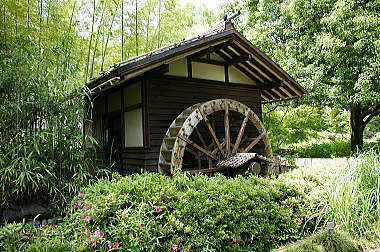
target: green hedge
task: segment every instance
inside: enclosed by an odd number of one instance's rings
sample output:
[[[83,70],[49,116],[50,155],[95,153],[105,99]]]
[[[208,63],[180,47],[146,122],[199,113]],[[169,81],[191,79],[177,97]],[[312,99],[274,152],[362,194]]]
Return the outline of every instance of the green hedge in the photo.
[[[332,142],[329,142],[317,144],[309,144],[301,146],[294,147],[289,147],[285,149],[275,149],[276,154],[283,156],[287,156],[305,158],[324,158],[345,157],[349,157],[353,155],[351,151],[350,142],[344,141],[336,141]],[[366,151],[373,149],[380,150],[380,143],[366,142],[363,147],[363,150]]]
[[[210,178],[202,175],[189,177],[182,175],[172,178],[156,174],[143,174],[118,178],[112,181],[102,181],[94,186],[86,188],[73,202],[71,213],[58,225],[44,234],[29,238],[29,246],[26,250],[45,249],[52,246],[57,248],[70,246],[74,250],[89,250],[96,243],[96,250],[107,250],[109,245],[114,246],[117,241],[122,251],[175,251],[217,251],[268,251],[298,238],[305,220],[302,211],[304,197],[294,188],[277,179],[260,178],[253,176],[246,178],[240,177],[229,179],[221,175]],[[13,248],[20,248],[16,241]]]
[[[276,252],[337,252],[356,252],[361,251],[354,243],[352,237],[345,233],[339,230],[335,230],[333,234],[328,233],[328,231],[324,231],[316,234],[303,240],[297,242],[289,246],[279,250],[275,251]]]

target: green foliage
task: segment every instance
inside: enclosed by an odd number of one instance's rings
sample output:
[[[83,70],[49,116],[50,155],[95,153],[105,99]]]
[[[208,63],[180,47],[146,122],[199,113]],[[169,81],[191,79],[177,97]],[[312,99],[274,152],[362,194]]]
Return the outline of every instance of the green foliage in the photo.
[[[286,149],[281,149],[278,151],[281,155],[286,156],[298,157],[303,158],[322,158],[345,157],[349,157],[352,155],[350,147],[350,143],[346,141],[335,141],[333,142],[319,143],[314,143],[297,146],[292,146]]]
[[[275,151],[281,147],[306,141],[318,137],[318,133],[324,129],[323,118],[321,111],[319,109],[308,106],[290,107],[286,107],[281,110],[275,108],[272,112],[272,106],[268,106],[264,106],[263,113],[263,120],[270,137],[271,143]]]
[[[73,54],[77,51],[71,46],[75,39],[76,33],[64,32],[49,36],[49,31],[34,33],[34,28],[30,28],[30,33],[26,36],[27,27],[14,25],[3,31],[7,35],[0,38],[0,180],[0,208],[19,201],[31,199],[59,203],[58,206],[62,206],[66,196],[74,195],[82,185],[86,185],[97,177],[104,174],[104,170],[95,168],[94,150],[85,147],[83,143],[82,124],[85,113],[83,106],[83,102],[87,94],[85,87],[76,80],[73,75],[78,69],[78,65],[73,62],[68,65],[68,54]],[[52,29],[68,29],[69,22],[56,17],[64,14],[57,9],[52,9],[50,13],[51,17],[49,23]],[[44,36],[44,43],[42,48],[41,36]],[[5,11],[4,15],[11,15]]]
[[[221,175],[210,178],[202,175],[189,177],[182,175],[172,178],[156,174],[143,174],[117,178],[112,181],[101,181],[94,186],[88,187],[71,203],[77,205],[65,219],[63,223],[59,224],[44,235],[30,243],[29,248],[37,246],[36,241],[41,247],[45,240],[60,240],[80,250],[89,250],[96,239],[98,250],[105,250],[110,242],[119,242],[122,251],[170,251],[172,245],[177,245],[178,249],[185,248],[192,251],[267,251],[298,238],[303,221],[302,212],[302,206],[304,199],[294,188],[276,179],[260,178],[254,176],[246,178],[240,177],[229,179]],[[105,235],[96,236],[96,230]],[[91,219],[86,223],[87,215]],[[91,233],[86,236],[86,230]],[[81,202],[80,207],[77,200]]]
[[[337,252],[352,252],[359,251],[359,250],[355,245],[353,242],[351,237],[346,234],[342,233],[338,231],[334,231],[336,232],[332,235],[327,232],[324,232],[320,235],[316,237],[316,241],[324,247],[326,251]]]
[[[327,106],[348,111],[354,112],[350,126],[352,131],[352,150],[357,145],[361,148],[363,131],[369,121],[380,112],[380,74],[379,70],[380,44],[380,1],[334,0],[310,1],[306,0],[241,0],[233,6],[243,6],[243,24],[239,27],[253,43],[270,56],[305,88],[308,92],[308,97],[300,102],[312,106]],[[226,8],[233,9],[230,5]]]
[[[353,252],[360,251],[353,242],[351,237],[343,232],[338,230],[337,230],[332,234],[330,234],[326,231],[322,232],[300,241],[280,251],[287,252]]]
[[[332,221],[352,234],[361,235],[365,235],[380,218],[380,185],[379,181],[380,173],[380,155],[373,150],[363,154],[357,159],[357,163],[343,170],[343,173],[331,183],[332,186],[326,190],[324,205],[323,218]]]
[[[282,179],[288,184],[293,185],[301,191],[305,193],[308,202],[304,209],[304,213],[306,217],[305,230],[316,230],[325,229],[327,222],[332,221],[337,229],[335,230],[339,236],[343,233],[343,237],[329,237],[327,233],[319,238],[320,234],[315,234],[306,239],[289,246],[290,251],[309,251],[305,248],[313,248],[316,244],[319,250],[319,245],[323,245],[326,249],[316,251],[333,251],[342,245],[346,244],[352,246],[345,241],[353,242],[357,248],[379,247],[380,243],[379,236],[380,232],[379,199],[379,154],[373,151],[369,151],[356,158],[346,159],[332,159],[321,162],[315,162],[312,167],[302,167],[280,175],[280,179]],[[337,251],[352,251],[347,248],[343,248]]]
[[[37,228],[29,225],[25,225],[24,223],[14,223],[10,224],[0,227],[0,251],[20,251],[24,250],[31,237],[37,234],[38,232]]]
[[[78,188],[104,175],[106,171],[95,166],[94,150],[85,147],[83,143],[82,124],[87,115],[83,108],[84,101],[88,96],[88,92],[82,82],[88,80],[112,64],[182,39],[188,36],[190,26],[212,20],[211,12],[205,20],[202,16],[192,17],[198,12],[193,5],[182,6],[176,1],[167,0],[129,1],[96,0],[92,1],[28,0],[5,0],[0,3],[0,208],[21,200],[30,199],[48,201],[64,201],[66,196],[77,193]],[[86,139],[95,146],[93,139]]]

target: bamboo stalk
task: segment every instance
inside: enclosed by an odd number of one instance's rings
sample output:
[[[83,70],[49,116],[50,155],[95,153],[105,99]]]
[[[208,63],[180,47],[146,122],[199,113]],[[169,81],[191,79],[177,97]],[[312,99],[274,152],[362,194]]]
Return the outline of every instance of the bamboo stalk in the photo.
[[[157,44],[157,48],[160,48],[160,37],[161,21],[161,0],[159,0],[159,7],[158,16],[159,14],[158,19],[158,29]]]
[[[88,50],[87,57],[87,61],[85,73],[85,82],[87,82],[88,78],[89,65],[90,59],[90,55],[92,42],[94,27],[95,20],[96,6],[96,0],[93,0],[93,7],[92,24],[91,33],[90,38]]]
[[[124,61],[124,0],[121,0],[121,42],[122,40],[121,45],[121,61]]]
[[[99,23],[98,28],[97,34],[95,38],[95,42],[94,47],[92,60],[91,67],[90,78],[94,77],[93,76],[94,66],[94,62],[97,49],[98,39],[99,41],[99,36],[101,28],[103,21],[104,14],[105,10],[105,4],[103,4],[103,7]]]
[[[111,34],[114,21],[116,15],[116,11],[118,8],[118,4],[116,7],[116,10],[114,11],[110,27],[108,33],[106,43],[104,49],[102,60],[101,66],[101,70],[103,70],[104,60],[105,60],[106,52],[109,40],[110,34]]]
[[[135,43],[136,49],[135,47],[136,53],[136,57],[138,54],[138,29],[137,31],[138,27],[138,0],[135,0]]]

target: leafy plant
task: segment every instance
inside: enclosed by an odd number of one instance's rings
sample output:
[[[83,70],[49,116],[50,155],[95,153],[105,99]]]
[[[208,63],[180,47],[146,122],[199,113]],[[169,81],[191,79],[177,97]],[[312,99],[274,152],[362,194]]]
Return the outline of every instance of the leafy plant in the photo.
[[[361,235],[365,235],[380,218],[380,164],[379,166],[380,158],[379,154],[374,151],[369,151],[359,156],[356,164],[350,166],[344,170],[342,175],[337,178],[326,192],[324,204],[323,218],[332,221],[352,234]]]
[[[285,248],[275,251],[280,252],[280,251],[287,252],[325,252],[323,251],[330,252],[353,252],[360,251],[354,243],[351,237],[340,230],[337,230],[332,234],[326,231],[320,232],[312,236],[293,244],[292,244]]]
[[[249,250],[260,251],[267,251],[300,237],[299,232],[304,221],[302,214],[302,208],[304,199],[300,193],[292,187],[276,179],[260,178],[254,176],[246,178],[240,177],[229,179],[221,175],[209,178],[203,175],[189,177],[184,175],[180,175],[172,178],[156,174],[143,174],[117,178],[112,181],[101,180],[94,186],[87,187],[83,192],[73,200],[71,213],[66,216],[63,222],[50,230],[44,235],[30,243],[29,248],[44,244],[43,240],[59,240],[79,250],[86,250],[95,247],[99,250],[118,247],[124,251],[164,251],[185,249],[189,251],[245,251]]]

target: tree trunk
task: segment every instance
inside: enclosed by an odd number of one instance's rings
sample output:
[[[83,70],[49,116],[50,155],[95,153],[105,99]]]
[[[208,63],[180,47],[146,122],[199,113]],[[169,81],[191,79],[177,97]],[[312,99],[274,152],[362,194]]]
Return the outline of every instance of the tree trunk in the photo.
[[[360,106],[356,105],[354,105],[350,110],[350,117],[351,137],[351,150],[354,152],[360,150],[362,150],[363,146],[363,136],[364,128],[363,117],[363,113]]]

